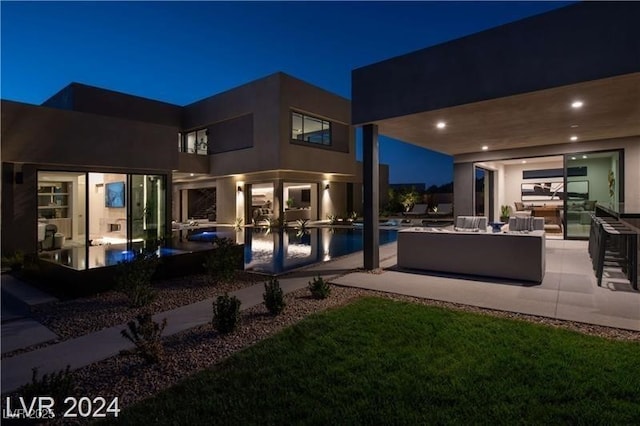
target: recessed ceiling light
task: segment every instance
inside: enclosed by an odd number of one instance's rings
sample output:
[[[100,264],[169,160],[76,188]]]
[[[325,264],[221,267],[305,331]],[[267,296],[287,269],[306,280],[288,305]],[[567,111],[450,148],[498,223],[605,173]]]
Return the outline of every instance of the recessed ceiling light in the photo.
[[[486,151],[486,149],[487,151],[489,147],[485,145],[483,147],[482,145],[482,150]]]
[[[571,160],[576,160],[576,157],[571,157]]]
[[[439,121],[436,125],[437,128],[440,129],[444,129],[446,127],[446,123],[443,121]]]
[[[522,160],[522,164],[526,164],[528,162],[526,160]]]
[[[581,108],[583,106],[583,102],[579,100],[577,100],[571,103],[571,107],[575,109]]]
[[[193,177],[194,175],[194,173],[190,173],[190,176]]]
[[[576,128],[580,126],[577,124],[573,124],[569,127],[574,128]]]
[[[570,140],[573,141],[577,141],[578,139],[578,137],[574,135],[570,137]]]
[[[587,155],[583,155],[582,157],[583,159],[587,159]]]

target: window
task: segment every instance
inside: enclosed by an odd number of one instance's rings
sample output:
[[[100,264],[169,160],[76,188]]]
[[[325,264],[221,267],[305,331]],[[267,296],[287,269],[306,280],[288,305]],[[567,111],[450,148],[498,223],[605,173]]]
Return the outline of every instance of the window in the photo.
[[[179,133],[178,142],[179,152],[183,152],[204,155],[208,155],[208,133],[207,129],[201,129],[196,131],[192,131],[187,133]]]
[[[291,139],[297,141],[302,141],[322,145],[331,146],[331,124],[329,121],[295,112],[292,112],[291,121]]]

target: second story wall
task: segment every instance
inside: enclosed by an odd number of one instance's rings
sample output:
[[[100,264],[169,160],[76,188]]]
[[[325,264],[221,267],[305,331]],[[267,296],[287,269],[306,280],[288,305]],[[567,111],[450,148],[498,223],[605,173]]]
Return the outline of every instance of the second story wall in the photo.
[[[354,130],[350,126],[351,119],[350,101],[346,99],[287,75],[280,73],[280,146],[281,151],[280,160],[280,169],[299,170],[356,175],[355,144]],[[291,131],[298,132],[299,116],[304,116],[330,123],[330,144],[319,142],[307,142],[308,137],[294,137]],[[292,118],[292,112],[297,115]]]
[[[88,167],[94,166],[115,167],[138,169],[171,170],[177,167],[178,154],[175,148],[178,128],[117,118],[6,101],[2,101],[2,161],[32,163],[61,164]]]
[[[170,126],[181,127],[182,108],[176,105],[119,92],[78,83],[71,83],[46,101],[41,105],[53,108],[70,110],[151,123]]]
[[[276,74],[185,106],[183,114],[183,128],[185,132],[202,129],[207,129],[208,148],[210,155],[210,173],[217,176],[232,174],[247,173],[278,168],[278,124],[279,120],[278,101],[278,79]]]

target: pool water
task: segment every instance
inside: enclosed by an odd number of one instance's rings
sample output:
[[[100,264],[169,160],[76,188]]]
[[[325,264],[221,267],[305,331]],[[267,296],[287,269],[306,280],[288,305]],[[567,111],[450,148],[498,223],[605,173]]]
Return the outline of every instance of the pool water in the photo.
[[[241,231],[235,235],[238,242],[244,241],[245,270],[274,274],[278,274],[305,266],[330,260],[335,258],[363,250],[363,229],[335,228],[310,228],[303,232],[293,229],[281,231],[273,231],[257,228],[246,228],[243,236]],[[188,236],[188,241],[212,242],[215,237],[229,237],[233,235],[228,228],[219,230],[212,228],[194,232]],[[397,230],[380,230],[379,244],[386,244],[397,240]]]

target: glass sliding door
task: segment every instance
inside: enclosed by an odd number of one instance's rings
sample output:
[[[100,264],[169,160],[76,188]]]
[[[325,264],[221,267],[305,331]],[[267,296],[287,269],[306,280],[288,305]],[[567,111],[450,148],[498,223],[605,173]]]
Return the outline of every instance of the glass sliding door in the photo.
[[[166,183],[164,175],[131,175],[131,189],[130,193],[131,205],[130,215],[131,219],[131,238],[132,242],[148,241],[157,243],[165,237],[166,221]]]
[[[70,172],[38,171],[37,207],[38,229],[38,248],[45,251],[59,249],[72,246],[84,246],[86,239],[85,213],[86,205],[86,182],[85,173]]]
[[[610,151],[608,152],[590,152],[570,154],[565,155],[565,174],[566,178],[565,189],[565,225],[566,238],[573,239],[584,239],[589,237],[590,223],[590,214],[594,212],[596,204],[604,205],[616,210],[619,202],[621,180],[620,165],[620,151]]]
[[[475,205],[474,212],[476,216],[486,216],[490,221],[494,220],[494,208],[493,204],[494,198],[494,185],[493,183],[494,179],[493,174],[495,173],[491,170],[476,166],[475,171],[475,194],[474,192],[475,199],[474,203]]]

